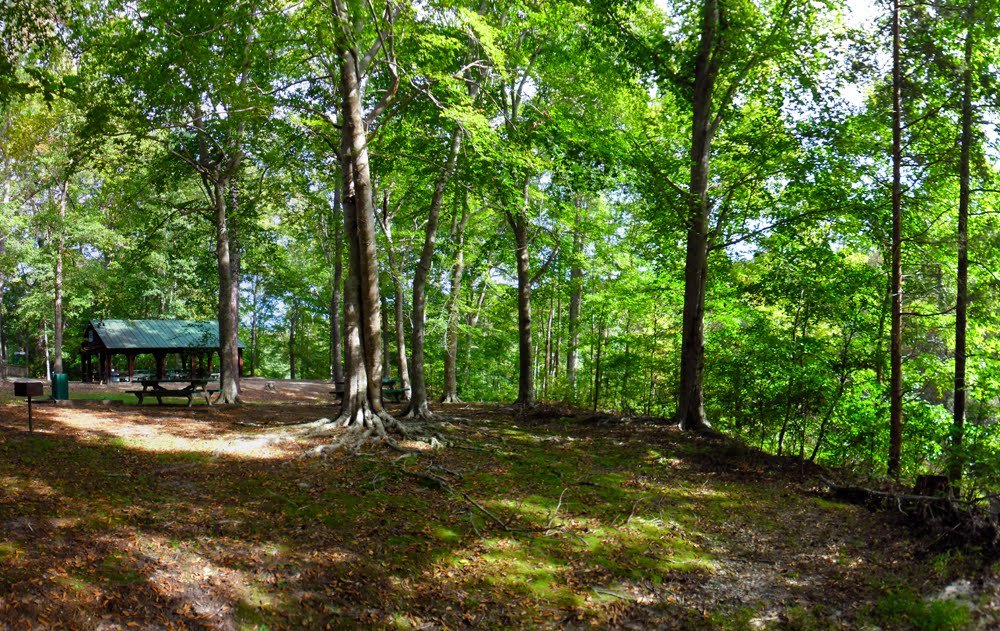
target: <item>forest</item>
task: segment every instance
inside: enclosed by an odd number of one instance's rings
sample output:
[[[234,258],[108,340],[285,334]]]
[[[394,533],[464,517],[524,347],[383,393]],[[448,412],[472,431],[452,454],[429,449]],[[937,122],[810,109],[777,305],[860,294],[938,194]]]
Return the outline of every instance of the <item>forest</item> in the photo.
[[[404,455],[333,463],[385,495],[327,501],[318,463],[272,468],[269,458],[230,453],[213,427],[170,416],[188,432],[161,450],[125,431],[166,432],[168,408],[126,408],[117,428],[54,408],[41,414],[42,439],[0,432],[0,515],[28,497],[44,513],[58,492],[88,507],[81,538],[106,527],[160,528],[155,550],[107,545],[95,584],[127,589],[157,555],[208,555],[208,537],[281,514],[273,532],[316,548],[254,584],[284,589],[314,571],[333,586],[321,531],[296,539],[308,523],[355,519],[354,510],[404,506],[405,484],[428,485],[443,493],[421,507],[452,520],[425,541],[358,513],[369,547],[411,551],[434,539],[426,564],[387,590],[407,612],[433,611],[443,627],[660,625],[708,629],[740,618],[742,609],[687,609],[662,595],[682,572],[716,572],[705,540],[739,535],[701,522],[734,509],[721,496],[755,502],[747,516],[778,514],[787,526],[804,503],[833,539],[864,528],[865,516],[747,483],[752,477],[830,471],[861,488],[906,489],[932,475],[945,480],[951,499],[996,517],[1000,484],[1000,318],[990,305],[1000,298],[1000,4],[989,0],[886,1],[764,0],[0,0],[0,378],[89,380],[80,345],[89,324],[109,320],[218,320],[220,384],[211,418],[234,432],[271,424],[308,427],[314,453],[359,452],[380,440]],[[452,594],[446,614],[434,593],[403,588],[455,552],[457,523],[480,542],[468,576],[496,551],[483,532],[501,533],[527,547],[504,567],[531,587],[510,611]],[[760,620],[804,628],[871,623],[890,628],[958,628],[970,619],[914,595],[922,575],[880,597],[865,593],[836,614],[810,600]],[[244,595],[234,614],[240,628],[306,628],[323,620],[364,627],[435,628],[313,596],[289,609]],[[593,587],[589,596],[554,588],[551,577],[580,569],[569,552],[545,548],[553,537],[590,555],[618,546],[599,566],[624,581],[642,576],[659,605],[648,606],[636,587]],[[157,496],[204,499],[196,510],[216,515],[197,542],[176,531],[191,503],[154,516]],[[152,595],[123,619],[163,623],[163,611],[209,628],[232,628],[194,605],[142,614]],[[642,565],[664,523],[685,529],[668,567]],[[0,561],[15,560],[36,530],[29,513],[0,522],[20,539],[0,540]],[[63,472],[47,471],[44,493],[26,475],[62,458],[88,463],[81,496]],[[679,514],[664,506],[647,484],[674,471],[690,502]],[[233,577],[264,552],[230,545],[212,558]],[[0,622],[40,617],[28,597],[0,605]],[[312,407],[262,407],[260,397],[308,391]],[[882,581],[891,580],[893,542],[870,550]],[[474,481],[497,495],[522,487],[533,500],[477,500]],[[711,496],[696,492],[704,470],[732,477]],[[238,481],[248,468],[274,485],[249,497]],[[18,594],[37,567],[24,565],[0,583]],[[56,544],[39,563],[52,568],[69,558]],[[398,384],[402,406],[382,403],[388,383]],[[64,624],[92,626],[77,610],[61,613]],[[80,603],[105,598],[73,582]],[[845,561],[840,583],[864,571]],[[4,424],[23,413],[7,398]],[[433,455],[441,445],[459,445],[450,458]],[[243,543],[266,535],[251,527]]]
[[[99,2],[6,1],[3,16],[0,243],[0,365],[27,366],[32,375],[81,374],[76,344],[88,322],[105,318],[219,319],[223,338],[238,333],[248,346],[245,374],[271,378],[344,380],[345,364],[401,379],[416,417],[430,417],[436,401],[546,402],[674,419],[687,428],[710,427],[774,453],[894,478],[941,471],[985,490],[996,488],[1000,446],[994,427],[1000,395],[997,318],[990,307],[1000,290],[996,206],[996,7],[981,1],[878,7],[825,2],[642,2],[634,0],[523,2],[291,2],[248,0],[217,6],[181,1]]]

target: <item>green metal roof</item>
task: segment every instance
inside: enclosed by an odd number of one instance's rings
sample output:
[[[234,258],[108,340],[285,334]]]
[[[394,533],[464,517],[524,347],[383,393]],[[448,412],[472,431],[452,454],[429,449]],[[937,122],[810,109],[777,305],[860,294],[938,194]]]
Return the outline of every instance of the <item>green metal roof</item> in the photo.
[[[90,321],[91,326],[106,348],[111,349],[214,349],[220,348],[218,321],[148,320],[122,320],[106,319]],[[244,344],[238,341],[238,347],[245,348]]]

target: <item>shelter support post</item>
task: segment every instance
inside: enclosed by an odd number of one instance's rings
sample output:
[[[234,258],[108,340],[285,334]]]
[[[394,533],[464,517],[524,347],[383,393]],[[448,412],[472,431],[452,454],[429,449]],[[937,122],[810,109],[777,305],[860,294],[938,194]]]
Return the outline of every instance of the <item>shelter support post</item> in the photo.
[[[156,371],[157,379],[165,379],[165,364],[166,354],[161,351],[153,353],[155,361],[156,367]]]

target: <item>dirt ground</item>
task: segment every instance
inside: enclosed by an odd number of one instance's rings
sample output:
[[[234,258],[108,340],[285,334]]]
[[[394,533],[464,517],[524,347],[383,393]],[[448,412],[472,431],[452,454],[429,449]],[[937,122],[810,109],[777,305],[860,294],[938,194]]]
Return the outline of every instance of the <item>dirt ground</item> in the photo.
[[[725,442],[684,434],[655,420],[615,419],[549,411],[521,417],[502,407],[474,405],[439,406],[450,447],[408,456],[384,447],[314,458],[311,449],[330,440],[296,436],[295,425],[337,415],[327,383],[245,379],[242,406],[167,405],[81,401],[72,406],[36,405],[36,433],[28,436],[25,403],[0,400],[0,628],[152,629],[449,628],[693,628],[908,629],[997,628],[1000,624],[997,568],[971,551],[942,550],[931,541],[916,539],[892,516],[828,501],[814,470]],[[71,383],[71,393],[97,399],[120,396],[131,384],[91,385]]]
[[[241,396],[246,402],[255,404],[272,403],[330,404],[334,398],[330,394],[333,385],[328,382],[309,380],[271,380],[257,377],[257,378],[241,378]],[[109,384],[87,384],[73,381],[70,385],[71,397],[73,393],[85,393],[89,395],[95,395],[99,393],[124,393],[130,390],[141,389],[141,385],[124,382],[116,382]],[[49,392],[47,384],[45,393]],[[134,397],[129,402],[135,402]]]

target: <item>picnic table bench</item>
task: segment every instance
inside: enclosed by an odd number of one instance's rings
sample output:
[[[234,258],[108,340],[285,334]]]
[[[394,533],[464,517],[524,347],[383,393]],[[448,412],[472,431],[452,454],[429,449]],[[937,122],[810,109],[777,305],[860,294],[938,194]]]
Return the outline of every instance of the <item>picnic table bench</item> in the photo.
[[[407,393],[406,389],[398,387],[393,387],[401,381],[398,379],[382,379],[382,394],[383,398],[388,398],[394,402],[401,402]],[[335,389],[330,391],[330,395],[334,395],[337,400],[342,400],[345,392],[345,384],[342,380],[335,383]]]
[[[209,389],[207,386],[210,380],[193,378],[194,379],[141,379],[142,390],[130,390],[126,392],[136,395],[141,406],[145,397],[156,398],[158,404],[162,405],[162,399],[166,397],[186,398],[188,402],[188,407],[192,407],[194,395],[204,396],[207,405],[211,405],[210,395],[217,393],[219,389]],[[187,384],[180,388],[168,388],[163,385],[172,383]]]

